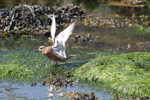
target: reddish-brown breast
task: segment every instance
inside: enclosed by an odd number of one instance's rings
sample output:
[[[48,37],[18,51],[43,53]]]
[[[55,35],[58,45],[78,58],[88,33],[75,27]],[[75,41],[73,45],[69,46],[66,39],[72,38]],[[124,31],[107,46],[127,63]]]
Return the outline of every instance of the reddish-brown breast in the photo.
[[[59,61],[63,60],[63,59],[55,55],[53,52],[52,46],[48,46],[50,47],[46,47],[44,51],[41,53],[46,56],[50,59],[54,61]]]

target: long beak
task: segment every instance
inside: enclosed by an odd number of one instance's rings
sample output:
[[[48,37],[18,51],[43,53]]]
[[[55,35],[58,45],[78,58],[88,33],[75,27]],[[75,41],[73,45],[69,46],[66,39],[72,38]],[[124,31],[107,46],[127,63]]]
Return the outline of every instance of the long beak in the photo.
[[[38,51],[40,50],[36,50],[36,51],[33,52],[35,53],[40,52]]]

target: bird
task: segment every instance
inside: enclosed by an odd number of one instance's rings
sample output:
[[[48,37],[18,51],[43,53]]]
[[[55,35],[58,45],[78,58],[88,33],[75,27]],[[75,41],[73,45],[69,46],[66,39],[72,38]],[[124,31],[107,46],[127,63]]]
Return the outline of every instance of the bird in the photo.
[[[64,62],[71,58],[72,57],[77,56],[75,55],[66,55],[65,48],[66,50],[65,45],[65,44],[68,39],[72,33],[76,24],[75,22],[73,23],[64,30],[61,32],[55,37],[56,29],[56,25],[55,16],[54,14],[52,18],[50,17],[52,19],[52,23],[50,31],[51,31],[51,38],[49,38],[49,42],[50,40],[53,45],[51,46],[45,47],[47,46],[40,46],[38,50],[39,51],[44,55],[50,59],[52,60],[52,64],[57,64],[57,62]]]

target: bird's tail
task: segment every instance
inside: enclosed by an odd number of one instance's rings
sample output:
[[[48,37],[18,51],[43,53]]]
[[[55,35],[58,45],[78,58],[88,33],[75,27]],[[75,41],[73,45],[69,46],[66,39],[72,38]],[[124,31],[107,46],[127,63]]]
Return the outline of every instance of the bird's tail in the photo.
[[[61,61],[62,62],[64,62],[73,57],[77,55],[66,55],[68,56]]]

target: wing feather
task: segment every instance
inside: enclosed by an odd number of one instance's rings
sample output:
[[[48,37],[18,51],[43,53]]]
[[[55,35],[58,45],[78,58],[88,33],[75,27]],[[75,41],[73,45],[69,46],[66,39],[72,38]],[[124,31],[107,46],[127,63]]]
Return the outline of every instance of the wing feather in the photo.
[[[55,15],[53,15],[51,28],[51,34],[52,40],[54,43],[55,39],[56,27]]]
[[[61,57],[66,58],[65,47],[65,43],[68,39],[72,33],[73,30],[75,26],[75,22],[72,24],[59,34],[56,36],[54,45],[53,46],[53,52],[57,55]]]
[[[56,40],[59,41],[61,41],[64,45],[72,33],[75,26],[75,22],[72,24],[60,33],[56,36]]]

